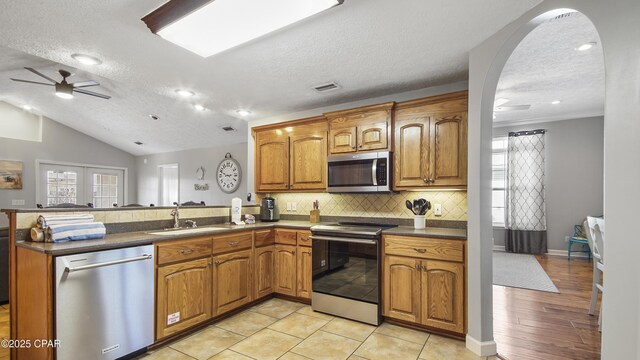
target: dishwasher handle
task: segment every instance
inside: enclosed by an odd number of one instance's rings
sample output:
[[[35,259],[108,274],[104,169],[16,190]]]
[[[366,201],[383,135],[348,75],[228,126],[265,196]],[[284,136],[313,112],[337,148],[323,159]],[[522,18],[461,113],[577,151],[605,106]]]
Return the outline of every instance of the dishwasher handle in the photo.
[[[73,267],[66,266],[64,271],[69,273],[79,271],[91,269],[108,266],[127,263],[132,262],[147,260],[153,258],[153,255],[149,254],[144,254],[137,257],[129,258],[118,260],[109,261],[98,263]]]
[[[327,236],[312,235],[308,238],[312,240],[328,241],[332,241],[352,243],[366,244],[373,245],[377,244],[377,241],[373,240],[366,239],[348,238],[343,237]]]

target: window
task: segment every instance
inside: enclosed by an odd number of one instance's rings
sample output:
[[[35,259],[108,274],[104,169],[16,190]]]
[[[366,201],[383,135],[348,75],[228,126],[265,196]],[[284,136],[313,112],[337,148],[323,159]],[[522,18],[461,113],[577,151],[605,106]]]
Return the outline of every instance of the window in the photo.
[[[498,227],[505,227],[506,183],[506,175],[507,153],[508,139],[504,137],[493,139],[492,168],[492,218],[493,226]]]
[[[179,203],[179,164],[165,164],[158,166],[159,192],[159,200],[158,202],[160,206],[172,206],[174,202]]]
[[[124,205],[124,169],[101,168],[78,165],[72,165],[49,163],[39,163],[40,178],[37,191],[38,195],[37,202],[45,206],[52,206],[64,203],[68,203],[84,205],[91,202],[95,208],[111,208],[113,204]]]

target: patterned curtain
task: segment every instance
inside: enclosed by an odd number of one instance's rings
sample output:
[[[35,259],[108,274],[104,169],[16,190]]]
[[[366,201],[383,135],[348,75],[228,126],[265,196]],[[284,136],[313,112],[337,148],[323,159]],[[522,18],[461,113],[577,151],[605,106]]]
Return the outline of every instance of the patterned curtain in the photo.
[[[505,248],[508,252],[542,254],[547,253],[547,236],[544,181],[545,173],[545,130],[535,130],[533,131],[513,132],[509,133],[507,155],[506,212],[506,227]]]

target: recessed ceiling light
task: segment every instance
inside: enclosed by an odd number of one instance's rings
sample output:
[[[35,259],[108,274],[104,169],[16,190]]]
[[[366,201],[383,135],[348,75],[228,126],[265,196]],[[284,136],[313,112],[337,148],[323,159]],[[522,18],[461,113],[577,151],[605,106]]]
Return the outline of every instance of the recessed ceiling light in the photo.
[[[590,42],[583,44],[576,48],[576,50],[581,51],[585,51],[590,49],[594,47],[597,43],[595,42]]]
[[[89,55],[83,54],[74,54],[70,56],[77,61],[83,64],[88,65],[98,65],[102,63],[103,62],[99,59],[95,57]]]
[[[23,109],[27,111],[31,111],[32,109],[33,108],[29,105],[26,105],[26,104],[22,106]]]
[[[154,120],[158,120],[159,118],[157,115],[151,114],[150,113],[149,117]]]
[[[252,112],[248,110],[240,109],[236,111],[237,114],[241,116],[247,116],[251,114],[252,114]]]
[[[205,107],[203,105],[199,104],[195,104],[194,107],[197,111],[204,111],[205,109]]]
[[[196,94],[194,92],[190,90],[180,89],[176,89],[175,92],[181,96],[184,97],[190,97]]]
[[[551,102],[551,104],[556,105],[561,103],[561,101],[559,100],[555,100]]]
[[[134,144],[138,145],[140,145],[138,146],[143,145],[143,143],[139,141],[135,141]]]
[[[216,54],[265,35],[333,7],[342,4],[342,0],[217,0],[205,2],[205,6],[195,7],[185,14],[184,7],[174,6],[172,11],[165,6],[160,7],[142,19],[154,33],[171,42],[203,57],[207,57]]]

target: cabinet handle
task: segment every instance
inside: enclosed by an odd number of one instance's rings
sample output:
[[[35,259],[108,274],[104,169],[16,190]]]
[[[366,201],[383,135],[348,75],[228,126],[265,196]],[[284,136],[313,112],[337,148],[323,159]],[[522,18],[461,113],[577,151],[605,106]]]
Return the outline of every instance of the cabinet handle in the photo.
[[[231,246],[236,246],[240,243],[237,241],[231,241],[233,242],[229,242],[227,243]]]
[[[424,178],[423,181],[425,183],[429,183],[429,179],[428,178]]]
[[[214,264],[213,263],[210,259],[210,261],[208,261],[208,265],[210,266]]]
[[[292,255],[295,255],[296,252],[295,251],[291,251]]]
[[[221,262],[217,260],[214,262],[216,266],[220,264]]]
[[[185,255],[193,253],[193,250],[191,249],[183,249],[178,251],[180,252],[180,253],[184,255]]]
[[[434,183],[436,181],[433,179],[429,179],[430,184],[431,183]]]
[[[359,148],[362,148],[364,146],[361,144],[359,144]]]
[[[421,265],[421,269],[425,271],[427,270],[425,265]]]
[[[419,270],[420,269],[420,265],[418,263],[417,265],[416,263],[415,268]]]
[[[307,253],[305,254],[312,255],[312,252],[310,251],[304,253]]]
[[[354,145],[353,144],[352,149],[356,149],[356,146]]]
[[[414,248],[414,252],[415,251],[419,253],[425,253],[426,251],[426,249],[420,248]]]

